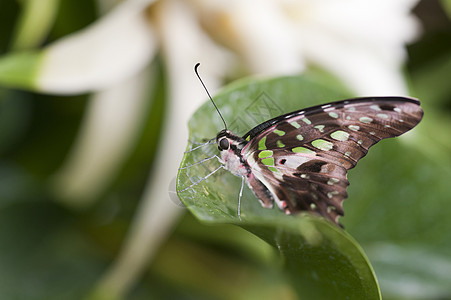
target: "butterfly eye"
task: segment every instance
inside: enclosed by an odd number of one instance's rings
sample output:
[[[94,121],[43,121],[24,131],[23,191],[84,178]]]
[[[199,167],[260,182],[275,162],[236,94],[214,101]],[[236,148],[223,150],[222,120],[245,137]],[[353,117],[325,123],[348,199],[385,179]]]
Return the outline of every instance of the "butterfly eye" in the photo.
[[[220,151],[224,150],[228,150],[230,145],[228,140],[226,139],[228,138],[224,138],[219,141],[218,147]]]

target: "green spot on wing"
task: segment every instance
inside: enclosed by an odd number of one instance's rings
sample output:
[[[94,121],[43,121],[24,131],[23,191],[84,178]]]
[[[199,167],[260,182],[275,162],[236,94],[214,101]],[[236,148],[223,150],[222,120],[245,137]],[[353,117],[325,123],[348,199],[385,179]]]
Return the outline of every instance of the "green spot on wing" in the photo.
[[[275,133],[280,136],[284,136],[285,134],[285,132],[281,130],[275,129],[274,132]]]
[[[315,154],[316,152],[313,151],[304,147],[296,147],[291,150],[295,153],[311,154]]]
[[[290,123],[291,125],[297,129],[299,129],[301,126],[298,122],[294,121]]]
[[[280,140],[277,140],[277,145],[280,149],[281,148],[285,147],[285,143],[284,145]]]
[[[346,132],[341,130],[338,130],[330,134],[331,137],[336,140],[340,141],[344,141],[348,140],[349,136],[349,133]]]
[[[278,172],[280,171],[276,168],[272,166],[268,166],[268,169],[273,172]]]
[[[273,151],[269,150],[264,150],[262,151],[258,154],[258,155],[259,158],[263,158],[272,156],[273,155]]]
[[[333,143],[326,141],[322,139],[318,139],[311,142],[311,143],[314,147],[324,151],[328,151],[332,149],[333,145]]]
[[[305,118],[303,118],[302,121],[307,124],[310,125],[311,123],[311,121],[309,119]]]
[[[262,159],[261,162],[266,165],[269,166],[274,166],[274,158],[272,157],[269,157]]]
[[[259,141],[258,148],[260,150],[265,150],[266,148],[266,137],[264,137]]]

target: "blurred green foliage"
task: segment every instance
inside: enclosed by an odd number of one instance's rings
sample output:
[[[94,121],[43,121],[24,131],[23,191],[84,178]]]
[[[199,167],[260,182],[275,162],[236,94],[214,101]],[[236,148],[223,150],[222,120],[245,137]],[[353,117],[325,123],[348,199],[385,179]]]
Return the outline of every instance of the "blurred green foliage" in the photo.
[[[89,294],[97,281],[107,269],[119,251],[141,196],[159,136],[166,96],[164,66],[157,58],[158,88],[149,97],[152,102],[147,112],[148,118],[133,152],[112,185],[92,207],[76,210],[65,207],[49,188],[50,177],[65,159],[77,133],[89,95],[59,97],[14,90],[6,86],[0,89],[0,299],[80,299]],[[385,141],[371,149],[370,153],[349,175],[349,199],[345,201],[346,216],[342,221],[350,235],[359,242],[374,267],[385,299],[451,299],[451,220],[448,208],[451,200],[449,182],[451,175],[451,90],[448,77],[451,72],[451,28],[450,17],[437,1],[421,1],[415,11],[424,25],[424,31],[418,41],[408,47],[409,59],[405,68],[412,95],[420,98],[425,112],[424,119],[412,135],[401,142],[394,140]],[[127,298],[137,299],[298,299],[290,280],[293,275],[285,270],[277,251],[254,235],[236,226],[224,224],[204,225],[187,212],[181,219],[174,232],[169,236]],[[42,34],[45,44],[91,24],[98,17],[92,0],[75,1],[61,0],[53,22]],[[2,0],[0,4],[0,54],[11,53],[23,1]],[[216,115],[212,114],[212,122],[216,122]]]

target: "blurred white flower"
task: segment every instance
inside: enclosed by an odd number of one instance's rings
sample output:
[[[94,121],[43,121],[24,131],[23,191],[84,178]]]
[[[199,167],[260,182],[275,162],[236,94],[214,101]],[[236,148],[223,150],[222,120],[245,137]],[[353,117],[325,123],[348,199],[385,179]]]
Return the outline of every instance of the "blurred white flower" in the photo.
[[[341,79],[359,95],[394,94],[405,94],[406,90],[400,69],[406,57],[404,45],[416,37],[419,28],[416,19],[409,13],[418,0],[404,0],[398,1],[346,0],[342,1],[330,0],[309,1],[305,0],[263,0],[259,1],[249,0],[219,0],[215,1],[201,0],[192,0],[198,11],[200,19],[208,30],[219,40],[237,53],[253,73],[276,74],[295,73],[304,70],[306,65],[317,65],[331,72]]]
[[[168,71],[169,95],[162,138],[143,198],[135,220],[116,263],[101,282],[97,290],[99,294],[121,295],[128,290],[170,229],[179,210],[168,198],[168,186],[176,175],[188,135],[186,125],[190,116],[206,97],[192,70],[196,62],[202,62],[202,76],[212,91],[219,87],[223,78],[240,64],[251,74],[275,75],[300,73],[311,65],[318,66],[334,74],[359,95],[407,94],[401,70],[406,55],[404,45],[418,34],[418,24],[409,11],[419,0],[319,0],[315,1],[297,0],[156,0],[126,0],[110,11],[106,0],[99,0],[107,14],[96,23],[45,48],[37,65],[38,76],[33,82],[33,87],[42,92],[69,94],[91,91],[95,92],[75,147],[66,164],[56,176],[55,182],[59,193],[71,202],[84,200],[84,205],[89,204],[109,183],[128,155],[133,139],[137,137],[146,90],[145,79],[150,75],[146,70],[157,52],[162,53]],[[3,77],[2,70],[12,70],[4,67],[0,58],[0,82]]]
[[[83,31],[67,36],[44,49],[42,64],[38,74],[36,85],[42,91],[61,94],[76,93],[105,89],[121,81],[134,75],[145,67],[155,55],[157,42],[151,27],[148,23],[144,12],[145,6],[143,1],[129,1],[123,3],[104,17]]]

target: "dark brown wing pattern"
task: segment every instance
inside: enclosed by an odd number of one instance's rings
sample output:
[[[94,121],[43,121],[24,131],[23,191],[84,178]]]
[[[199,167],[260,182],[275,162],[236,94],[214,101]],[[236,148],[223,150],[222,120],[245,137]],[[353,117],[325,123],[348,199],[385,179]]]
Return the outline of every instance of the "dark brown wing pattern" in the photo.
[[[241,151],[251,168],[253,175],[267,187],[273,199],[260,199],[265,203],[274,202],[287,213],[306,211],[318,214],[338,224],[338,217],[343,215],[342,201],[347,197],[346,188],[349,184],[347,178],[347,170],[354,167],[372,145],[385,138],[396,137],[410,130],[420,122],[423,114],[418,101],[414,99],[398,97],[377,97],[352,99],[318,106],[284,115],[261,124],[243,137],[251,141]]]

